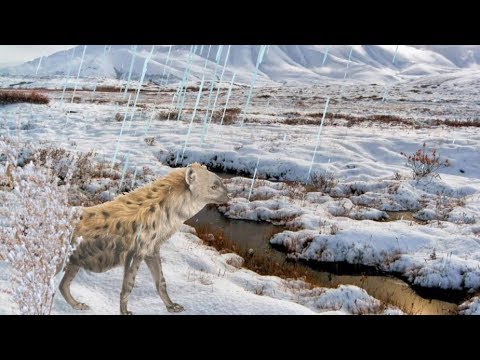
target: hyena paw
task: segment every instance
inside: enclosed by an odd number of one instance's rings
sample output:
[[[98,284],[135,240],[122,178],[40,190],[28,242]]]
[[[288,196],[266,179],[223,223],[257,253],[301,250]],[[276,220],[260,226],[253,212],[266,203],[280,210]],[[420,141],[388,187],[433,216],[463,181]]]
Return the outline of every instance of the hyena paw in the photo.
[[[183,306],[179,304],[175,303],[174,303],[166,308],[170,312],[181,312],[185,310]]]
[[[122,315],[133,315],[133,312],[132,311],[124,310],[126,311],[122,311],[121,314]]]
[[[78,303],[74,305],[73,304],[73,308],[77,310],[88,310],[90,309],[88,305],[84,303]]]

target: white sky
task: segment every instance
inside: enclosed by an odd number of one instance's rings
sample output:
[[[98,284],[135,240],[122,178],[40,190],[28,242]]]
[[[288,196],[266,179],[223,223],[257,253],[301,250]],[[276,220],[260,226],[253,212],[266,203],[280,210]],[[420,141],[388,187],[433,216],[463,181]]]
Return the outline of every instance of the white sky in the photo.
[[[18,64],[35,59],[37,57],[50,55],[58,51],[59,51],[71,48],[76,45],[0,45],[0,65],[13,65]]]

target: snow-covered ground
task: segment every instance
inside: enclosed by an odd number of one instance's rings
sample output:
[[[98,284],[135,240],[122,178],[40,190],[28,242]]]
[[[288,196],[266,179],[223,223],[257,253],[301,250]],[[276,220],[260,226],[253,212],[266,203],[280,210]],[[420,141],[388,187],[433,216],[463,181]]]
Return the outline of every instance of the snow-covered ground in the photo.
[[[311,290],[300,280],[290,281],[271,276],[261,276],[251,271],[239,267],[242,259],[234,254],[220,254],[212,248],[205,246],[191,231],[195,230],[186,226],[164,245],[161,253],[165,277],[171,298],[185,307],[183,314],[354,314],[384,313],[391,314],[401,314],[399,310],[392,308],[385,309],[381,303],[367,294],[364,290],[354,286],[341,286],[336,289],[315,288]],[[89,273],[82,270],[72,284],[72,293],[79,301],[87,303],[91,309],[87,311],[78,311],[71,308],[60,294],[56,295],[52,314],[119,314],[119,294],[122,282],[122,268],[116,268],[101,274]],[[155,290],[153,281],[146,265],[142,264],[139,270],[134,289],[129,298],[129,309],[135,314],[169,314]],[[0,261],[0,314],[16,313],[15,305],[4,291],[9,289],[7,264]]]
[[[133,121],[127,116],[117,158],[123,168],[127,154],[130,172],[148,165],[156,176],[165,175],[176,161],[181,166],[197,160],[217,170],[253,174],[258,159],[257,175],[261,178],[304,182],[311,163],[321,116],[327,96],[332,96],[328,112],[337,116],[325,120],[312,172],[333,179],[327,186],[315,191],[300,185],[259,181],[254,184],[251,201],[246,200],[252,180],[236,178],[226,181],[235,198],[222,210],[228,217],[267,221],[287,225],[288,230],[274,236],[270,242],[285,247],[292,257],[324,261],[344,261],[376,266],[385,271],[403,274],[412,284],[449,289],[479,290],[480,286],[480,162],[480,133],[477,127],[453,127],[435,123],[447,119],[478,122],[478,72],[472,77],[444,75],[397,84],[388,89],[388,101],[382,102],[383,87],[379,85],[338,86],[331,85],[303,88],[257,88],[244,127],[238,123],[219,126],[216,116],[201,143],[203,117],[208,95],[204,93],[189,136],[188,129],[197,92],[188,92],[183,121],[166,120],[173,92],[142,94]],[[224,277],[217,275],[225,262],[224,256],[207,249],[189,235],[177,234],[166,246],[162,256],[165,260],[167,283],[172,282],[171,294],[192,313],[222,312],[227,313],[297,313],[324,310],[328,298],[364,298],[359,289],[347,287],[332,291],[314,290],[323,293],[320,297],[307,290],[292,290],[278,278],[262,277],[246,270],[227,271]],[[31,143],[47,145],[51,143],[70,150],[86,151],[97,150],[100,159],[111,161],[114,155],[126,105],[119,92],[96,93],[77,91],[80,103],[61,105],[59,91],[46,91],[53,100],[49,105],[7,105],[0,108],[0,129]],[[112,283],[120,284],[121,270],[99,275],[82,273],[72,291],[93,301],[94,312],[116,312],[119,287],[109,288]],[[439,169],[440,178],[417,181],[412,179],[401,152],[411,154],[424,144],[429,148],[436,148],[442,159],[448,158],[450,166]],[[150,283],[146,269],[142,267],[138,283],[130,302],[134,312],[165,312]],[[228,106],[241,108],[248,89],[237,87]],[[380,114],[396,115],[402,121],[351,120],[352,116],[363,119]],[[419,220],[388,221],[393,215],[386,211],[404,211]],[[109,190],[111,183],[98,181],[90,189],[99,194]],[[192,254],[177,254],[176,247],[195,248],[201,261]],[[69,311],[64,301],[58,298],[55,312]],[[226,91],[222,88],[219,99],[220,107],[225,103]],[[256,282],[261,283],[263,296],[255,295]],[[332,307],[355,313],[349,305]],[[143,140],[152,136],[155,140],[149,145]],[[0,294],[0,303],[7,304],[5,296]],[[177,277],[174,269],[183,267]],[[190,290],[192,285],[198,287],[198,292]],[[367,304],[375,301],[365,297]],[[202,255],[209,252],[210,260]]]

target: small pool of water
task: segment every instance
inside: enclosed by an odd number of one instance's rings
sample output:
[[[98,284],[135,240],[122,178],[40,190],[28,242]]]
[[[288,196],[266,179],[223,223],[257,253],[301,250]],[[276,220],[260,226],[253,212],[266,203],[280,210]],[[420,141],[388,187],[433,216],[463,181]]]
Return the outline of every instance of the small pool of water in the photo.
[[[421,296],[402,280],[388,275],[377,275],[372,271],[367,271],[366,267],[341,263],[304,263],[298,262],[297,266],[302,267],[311,273],[316,285],[322,287],[336,287],[342,284],[349,284],[363,288],[372,296],[386,303],[397,306],[409,314],[454,314],[457,310],[457,303],[434,299],[429,299]],[[185,223],[192,226],[198,230],[206,226],[213,230],[220,230],[239,247],[245,249],[252,249],[256,252],[263,252],[279,262],[289,261],[285,253],[270,246],[269,240],[273,234],[283,231],[283,227],[264,222],[229,219],[221,214],[216,208],[207,206],[195,216]],[[429,290],[422,289],[424,296],[428,296]],[[346,270],[354,274],[345,274]],[[456,302],[461,301],[456,298]]]

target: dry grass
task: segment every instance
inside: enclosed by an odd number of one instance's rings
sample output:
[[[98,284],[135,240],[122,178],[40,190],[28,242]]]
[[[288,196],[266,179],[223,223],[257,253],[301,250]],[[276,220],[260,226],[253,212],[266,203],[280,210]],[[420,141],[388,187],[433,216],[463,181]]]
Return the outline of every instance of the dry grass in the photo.
[[[308,182],[305,186],[307,192],[320,192],[329,193],[338,183],[338,179],[336,179],[334,174],[326,172],[327,173],[313,173],[311,174]]]
[[[145,143],[150,146],[154,146],[155,144],[155,137],[147,137],[145,138],[144,139]]]
[[[284,124],[291,125],[318,125],[319,123],[319,121],[315,119],[311,119],[300,117],[296,117],[298,118],[288,118],[283,121]]]
[[[179,112],[179,111],[175,109],[173,110],[166,110],[160,111],[157,115],[157,119],[160,120],[174,120],[178,118]],[[183,111],[182,114],[183,116]]]
[[[198,92],[200,90],[199,86],[187,86],[186,89],[187,92]],[[202,92],[209,91],[209,87],[205,86],[204,88],[203,86]],[[216,89],[214,86],[212,91],[216,91]]]
[[[235,124],[238,119],[241,112],[241,108],[227,108],[223,119],[223,123],[224,125],[228,125]],[[212,120],[212,122],[220,123],[223,115],[224,109],[219,109],[213,113]]]
[[[411,118],[406,118],[394,115],[384,114],[378,114],[366,116],[358,116],[349,114],[333,113],[327,113],[325,117],[324,125],[337,125],[337,122],[333,122],[333,120],[341,120],[346,121],[346,126],[350,127],[364,123],[370,123],[370,122],[392,126],[400,126],[405,125],[417,128],[421,127]],[[299,113],[288,113],[283,115],[288,117],[281,120],[281,124],[294,125],[319,125],[322,117],[324,113],[320,112],[318,113],[311,113],[303,115]],[[425,125],[426,126],[468,127],[480,127],[480,119],[453,120],[445,119],[429,119]]]
[[[196,229],[197,231],[197,236],[201,239],[208,245],[223,253],[233,252],[245,259],[242,266],[261,275],[277,276],[284,279],[300,279],[312,286],[317,282],[312,273],[303,267],[293,262],[286,262],[280,263],[266,253],[257,253],[241,247],[236,244],[224,234],[222,230],[212,228],[207,224]],[[268,237],[273,236],[273,233],[266,236]]]
[[[120,92],[120,88],[119,87],[111,86],[97,86],[96,88],[96,92]]]
[[[49,104],[49,98],[45,95],[39,93],[35,91],[6,90],[0,90],[0,105],[3,105],[17,103],[21,103],[44,104]]]
[[[73,166],[73,175],[71,180],[71,184],[82,185],[93,178],[100,178],[108,175],[110,166],[105,163],[99,163],[94,160],[96,153],[92,151],[84,153],[74,154],[63,148],[48,147],[37,150],[25,159],[25,163],[32,161],[38,165],[51,168],[55,174],[62,180],[64,180],[68,171],[70,166]]]
[[[434,126],[438,126],[457,127],[480,127],[480,119],[457,120],[447,120],[449,119],[443,120],[436,119],[432,121],[431,120],[430,125]]]

